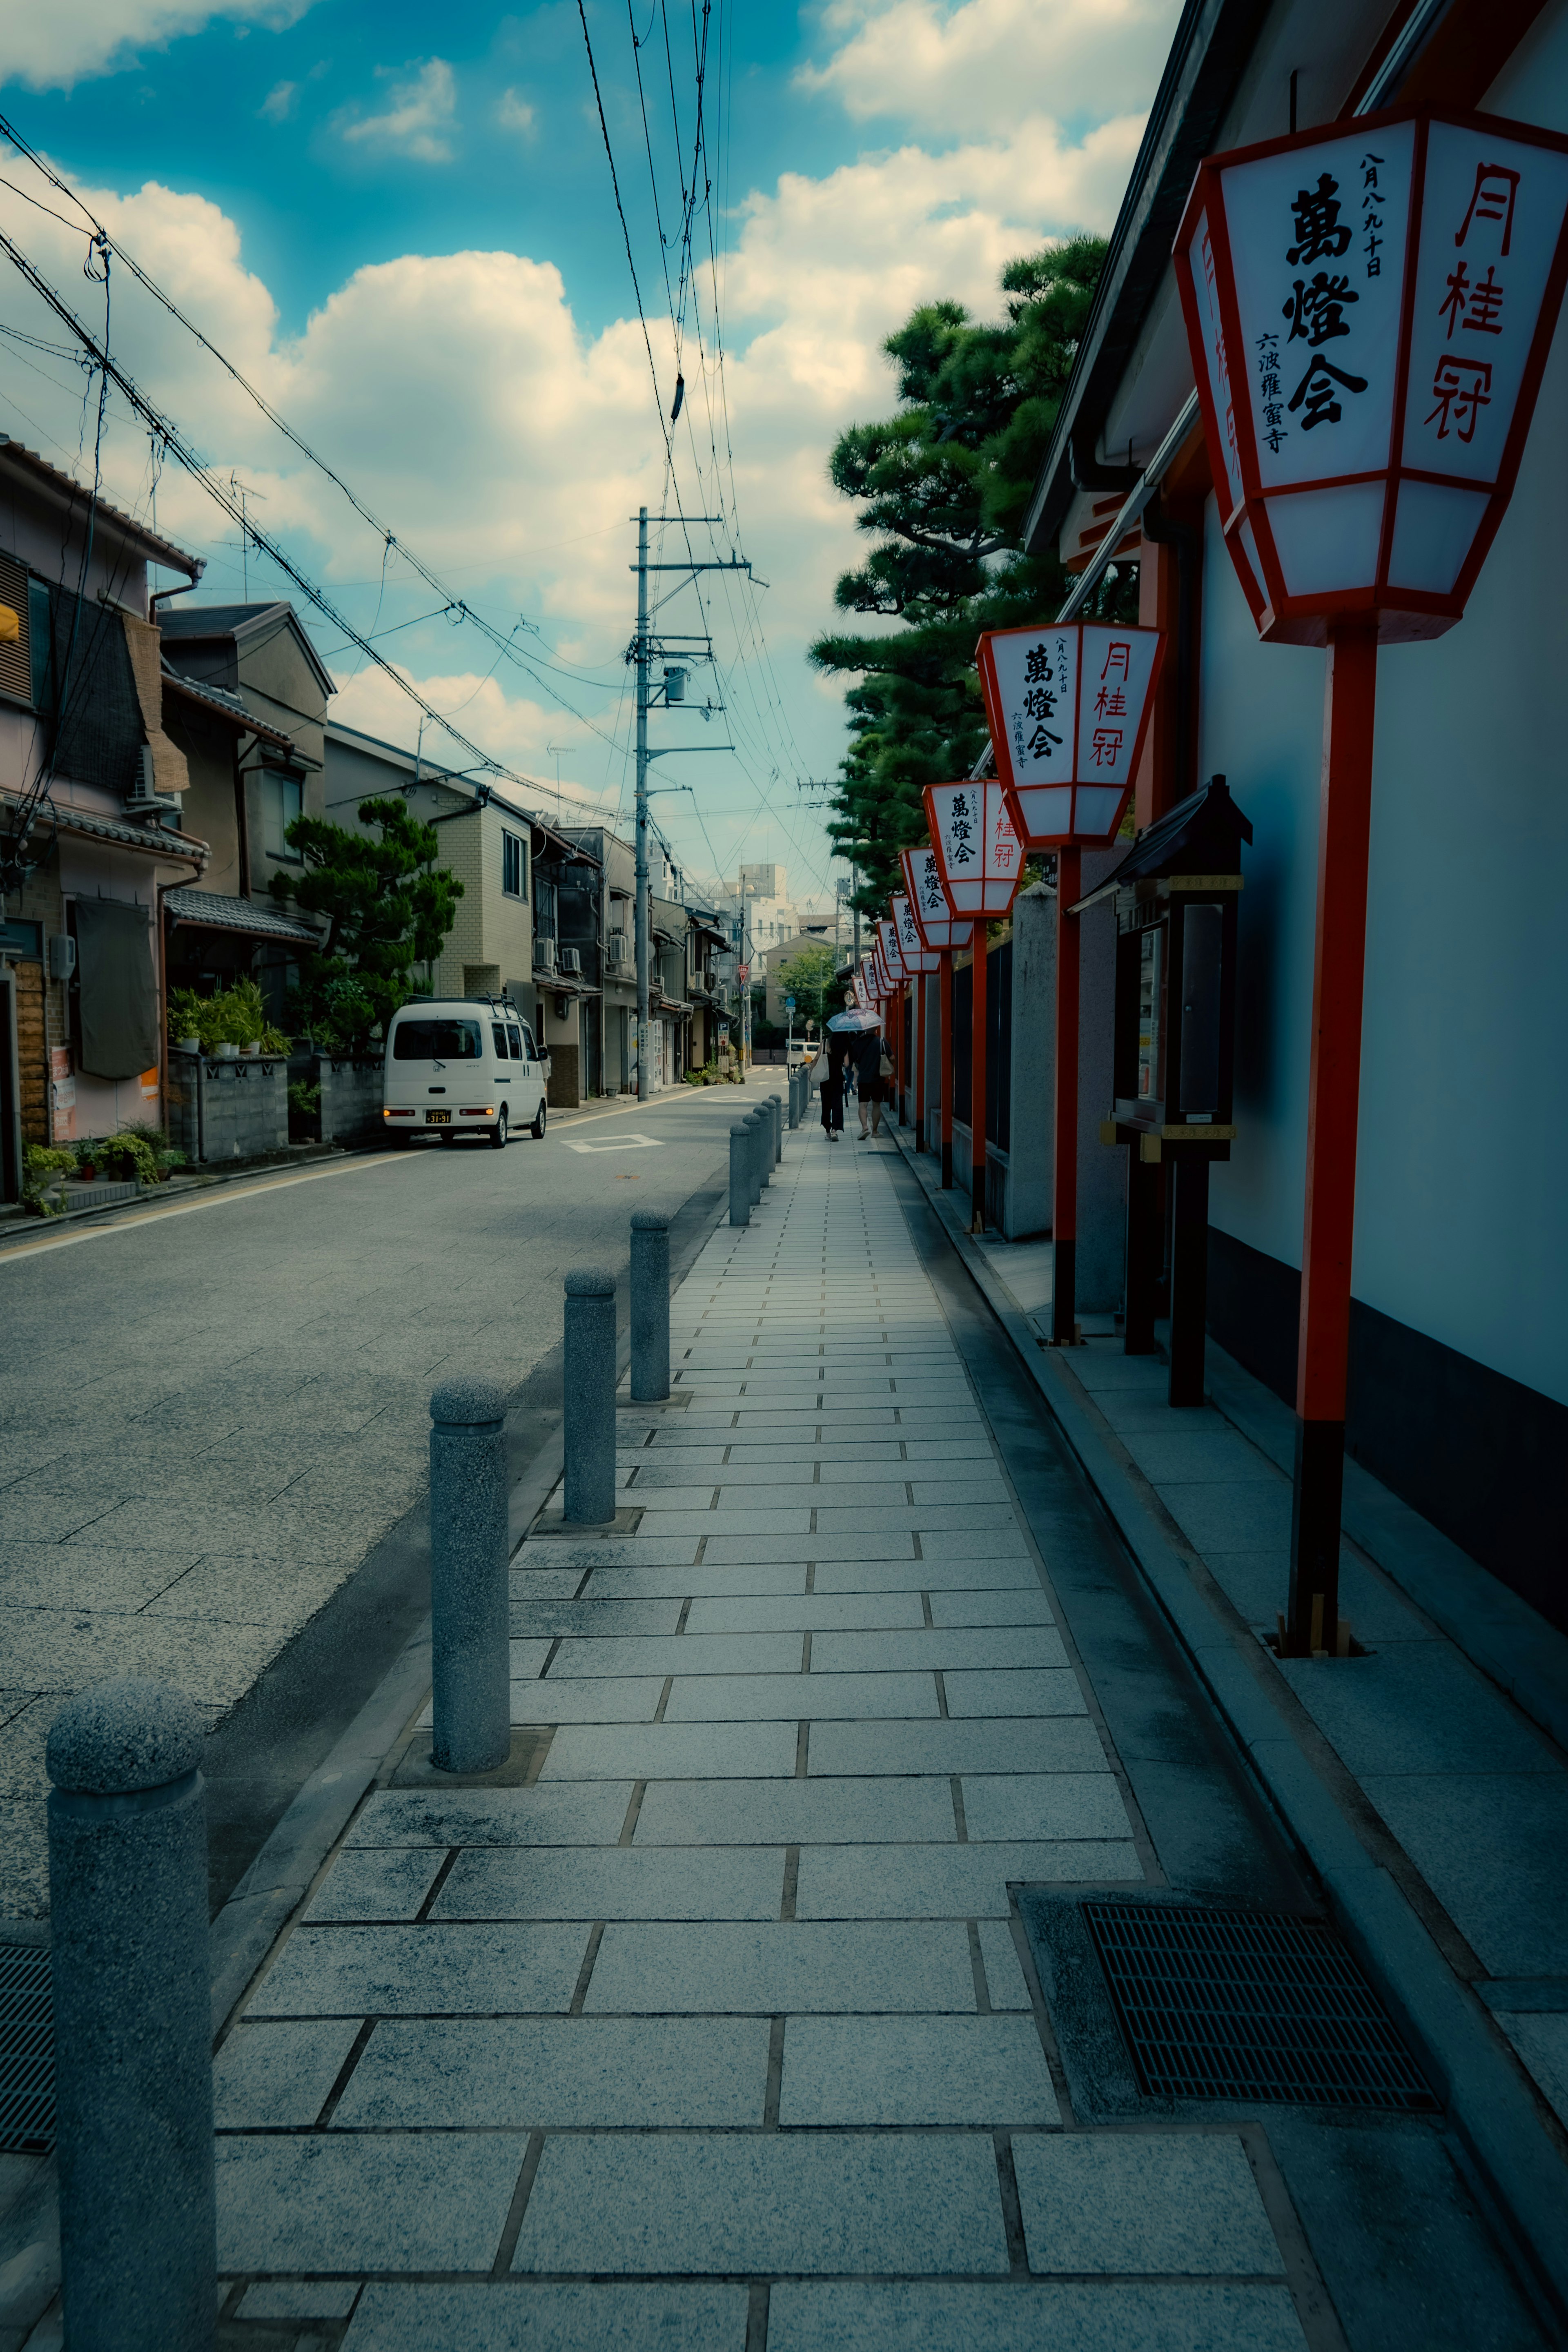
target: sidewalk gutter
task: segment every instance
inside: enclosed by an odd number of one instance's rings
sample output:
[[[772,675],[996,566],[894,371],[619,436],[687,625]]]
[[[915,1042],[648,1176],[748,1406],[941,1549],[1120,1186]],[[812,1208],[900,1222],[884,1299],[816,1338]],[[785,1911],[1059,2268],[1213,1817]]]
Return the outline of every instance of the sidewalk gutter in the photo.
[[[1245,1645],[1213,1608],[1096,1428],[1079,1386],[1058,1352],[1044,1349],[961,1220],[958,1193],[945,1194],[897,1128],[892,1139],[1058,1423],[1266,1793],[1323,1885],[1336,1921],[1426,2064],[1458,2130],[1560,2324],[1568,2318],[1568,2169],[1515,2060],[1479,2000],[1458,1979],[1397,1885],[1363,1845],[1297,1740],[1282,1710],[1268,1654],[1247,1635]]]

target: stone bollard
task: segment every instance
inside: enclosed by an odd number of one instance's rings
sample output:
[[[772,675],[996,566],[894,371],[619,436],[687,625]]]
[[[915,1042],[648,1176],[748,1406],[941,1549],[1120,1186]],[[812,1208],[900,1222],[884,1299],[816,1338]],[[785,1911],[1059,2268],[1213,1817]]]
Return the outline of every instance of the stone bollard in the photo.
[[[729,1130],[729,1222],[731,1226],[747,1226],[750,1221],[751,1190],[749,1180],[749,1156],[752,1139],[749,1125],[744,1120],[731,1124]]]
[[[607,1269],[583,1266],[565,1276],[564,1357],[564,1520],[578,1524],[600,1524],[613,1519],[616,1510],[616,1331],[615,1277]]]
[[[792,1069],[789,1078],[787,1116],[789,1130],[795,1131],[800,1124],[801,1110],[799,1079],[800,1071]]]
[[[635,1402],[658,1402],[668,1398],[670,1384],[669,1290],[669,1217],[650,1210],[640,1210],[633,1213],[630,1265],[631,1332],[630,1395]]]
[[[196,1705],[176,1687],[147,1678],[100,1682],[70,1699],[55,1719],[47,1742],[47,1813],[61,2255],[66,2336],[73,2352],[207,2352],[215,2338],[216,2266],[206,1826],[200,1762],[205,1729]]]
[[[479,1774],[505,1763],[510,1748],[508,1471],[504,1423],[507,1398],[500,1385],[489,1380],[460,1377],[440,1384],[430,1398],[430,1526],[433,1696],[432,1762],[438,1770]]]
[[[778,1166],[783,1160],[784,1122],[782,1098],[775,1092],[768,1099],[771,1111],[773,1165]]]
[[[764,1160],[763,1115],[760,1108],[752,1111],[748,1116],[750,1140],[749,1179],[751,1189],[751,1200],[753,1208],[759,1203],[767,1181]]]

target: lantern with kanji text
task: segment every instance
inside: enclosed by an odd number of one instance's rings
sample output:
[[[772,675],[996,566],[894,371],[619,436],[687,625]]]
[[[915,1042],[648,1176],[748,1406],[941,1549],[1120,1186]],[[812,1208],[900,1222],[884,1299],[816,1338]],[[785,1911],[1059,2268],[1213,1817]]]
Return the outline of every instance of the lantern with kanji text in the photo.
[[[978,640],[977,657],[996,767],[1015,830],[1026,848],[1110,845],[1122,822],[1152,709],[1165,644],[1160,630],[1071,622],[985,634]]]
[[[1210,158],[1200,167],[1177,239],[1174,258],[1227,548],[1259,632],[1265,638],[1322,646],[1333,615],[1373,614],[1380,643],[1437,636],[1459,619],[1513,488],[1568,270],[1568,139],[1528,124],[1426,109],[1398,109]]]
[[[938,878],[953,918],[983,916],[994,919],[1009,913],[1021,877],[1023,853],[1007,808],[1003,785],[995,779],[926,786],[924,797],[931,843],[936,856]]]
[[[928,844],[917,849],[900,852],[910,908],[921,937],[928,951],[968,946],[972,927],[970,920],[955,919],[942,886],[940,863],[935,850]]]

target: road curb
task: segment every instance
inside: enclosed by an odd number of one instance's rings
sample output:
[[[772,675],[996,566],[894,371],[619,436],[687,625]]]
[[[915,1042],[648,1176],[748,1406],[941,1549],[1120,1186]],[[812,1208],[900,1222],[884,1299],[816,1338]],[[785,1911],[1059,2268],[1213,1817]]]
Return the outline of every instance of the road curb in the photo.
[[[1266,1796],[1324,1888],[1332,1916],[1427,2067],[1498,2213],[1560,2326],[1568,2318],[1568,2167],[1511,2051],[1479,2000],[1454,1974],[1399,1886],[1364,1846],[1297,1740],[1268,1682],[1266,1661],[1244,1662],[1236,1635],[1193,1580],[1131,1479],[1097,1432],[1073,1375],[1059,1357],[1041,1349],[1019,1307],[1007,1297],[950,1200],[928,1181],[911,1148],[895,1128],[892,1138],[944,1231],[1041,1394]]]

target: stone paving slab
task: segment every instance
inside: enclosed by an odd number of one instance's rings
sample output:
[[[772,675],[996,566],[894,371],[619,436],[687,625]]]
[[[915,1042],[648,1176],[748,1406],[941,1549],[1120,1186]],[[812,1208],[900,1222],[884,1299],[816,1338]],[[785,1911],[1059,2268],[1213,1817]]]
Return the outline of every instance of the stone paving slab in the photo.
[[[495,2286],[406,2284],[374,2282],[364,2288],[344,2342],[346,2352],[644,2352],[653,2345],[683,2352],[744,2352],[748,2309],[747,2288],[725,2284],[525,2284],[509,2282]]]
[[[613,1924],[605,1928],[584,2006],[590,2014],[649,2009],[667,2013],[837,2012],[889,2011],[973,2013],[975,1995],[966,1929],[957,1921],[889,1924],[773,1922],[763,1925],[710,1923],[701,1926]]]
[[[768,1675],[678,1678],[672,1685],[664,1720],[810,1718],[815,1724],[834,1719],[857,1720],[868,1717],[936,1717],[940,1713],[934,1675],[919,1674],[842,1675],[814,1674],[809,1677]]]
[[[218,2264],[219,2272],[487,2272],[493,2261],[527,2146],[522,2135],[456,2133],[387,2137],[222,2137],[217,2142]]]
[[[863,1780],[654,1784],[647,1790],[637,1822],[635,1843],[641,1845],[868,1843],[880,1842],[944,1843],[956,1837],[950,1781],[937,1777],[871,1781]]]
[[[1303,2352],[1305,2341],[1290,2294],[1281,2287],[1213,2285],[1042,2285],[808,2284],[784,2281],[772,2289],[768,2352]]]
[[[994,2016],[831,2018],[792,2015],[785,2028],[780,2111],[781,2126],[1058,2125],[1061,2114],[1032,2018]]]
[[[586,1935],[576,1926],[523,1925],[500,1927],[430,1925],[298,1928],[249,2001],[251,2017],[548,2011],[567,2010],[584,1956]]]
[[[628,1782],[513,1790],[454,1790],[437,1792],[383,1790],[371,1795],[352,1823],[345,1841],[347,1847],[405,1846],[614,1846],[621,1833],[633,1788]]]
[[[1142,1884],[1144,1874],[1131,1842],[1068,1840],[1045,1843],[803,1847],[799,1859],[795,1907],[797,1918],[1007,1917],[1009,1881],[1099,1884],[1121,1878]]]
[[[549,2128],[756,2127],[763,2122],[768,2078],[769,2027],[766,2019],[584,2018],[379,2021],[331,2120],[334,2128]]]
[[[654,2164],[636,2143],[618,2137],[552,2139],[547,2144],[514,2256],[514,2271],[633,2273],[911,2272],[922,2275],[1006,2272],[1008,2260],[993,2150],[988,2134],[933,2141],[885,2134],[665,2137]]]
[[[1279,2252],[1241,2143],[1233,2134],[1077,2135],[1023,2140],[1013,2153],[1030,2267],[1037,2272],[1260,2275],[1279,2272]]]
[[[785,1857],[783,1847],[729,1847],[678,1853],[655,1847],[613,1846],[591,1853],[511,1848],[473,1849],[459,1853],[431,1908],[430,1917],[443,1919],[604,1920],[646,1918],[668,1921],[779,1919]]]
[[[644,1726],[569,1726],[558,1732],[540,1776],[540,1784],[590,1779],[709,1780],[721,1776],[745,1780],[792,1777],[795,1769],[797,1738],[795,1721],[744,1724],[716,1722],[656,1723]]]

